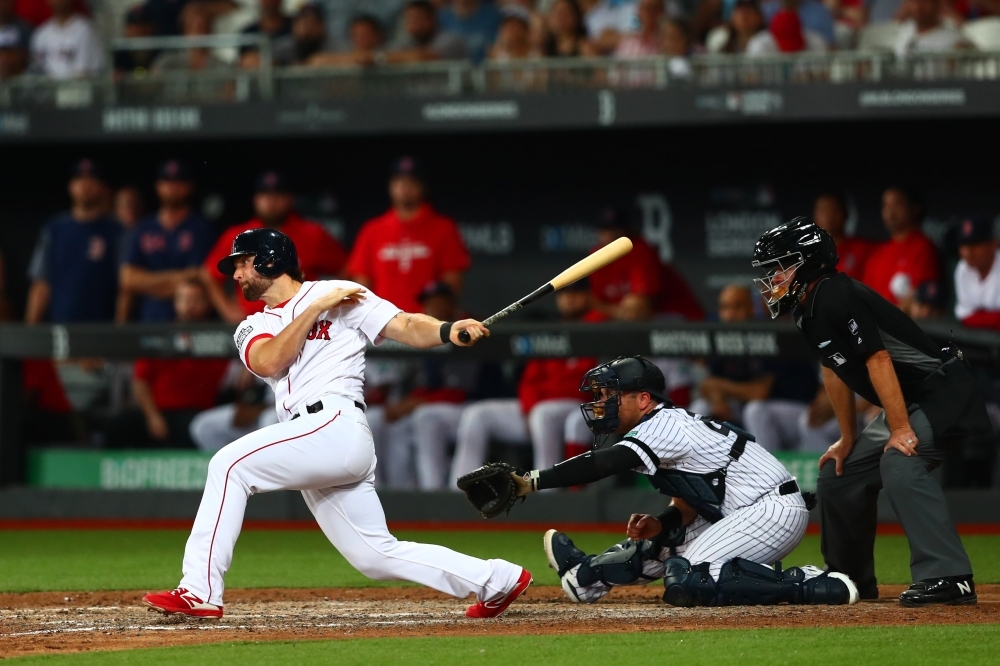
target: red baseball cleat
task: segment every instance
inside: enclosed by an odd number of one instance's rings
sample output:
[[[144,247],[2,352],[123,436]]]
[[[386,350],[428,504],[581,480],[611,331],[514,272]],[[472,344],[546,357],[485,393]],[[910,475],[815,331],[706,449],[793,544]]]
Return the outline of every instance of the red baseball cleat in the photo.
[[[484,602],[480,601],[468,608],[466,613],[467,617],[474,618],[493,618],[499,615],[518,597],[526,590],[533,581],[531,574],[528,570],[523,569],[516,584],[512,590],[502,597],[496,600]]]
[[[141,601],[153,609],[169,615],[178,613],[194,617],[207,618],[221,618],[223,614],[223,607],[204,602],[199,598],[184,588],[178,588],[168,592],[146,594]]]

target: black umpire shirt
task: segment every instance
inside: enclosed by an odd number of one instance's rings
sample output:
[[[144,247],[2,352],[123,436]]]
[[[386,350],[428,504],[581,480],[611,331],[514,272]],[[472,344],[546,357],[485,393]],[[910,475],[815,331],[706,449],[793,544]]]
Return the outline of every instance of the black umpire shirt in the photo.
[[[984,405],[975,392],[971,375],[963,363],[949,358],[912,319],[868,287],[842,273],[837,273],[818,282],[802,304],[794,310],[793,317],[810,345],[820,353],[822,364],[833,371],[849,388],[873,404],[882,405],[871,382],[866,363],[871,354],[884,350],[889,354],[905,400],[911,411],[918,406],[924,409],[936,437],[946,439],[965,436],[989,427]]]

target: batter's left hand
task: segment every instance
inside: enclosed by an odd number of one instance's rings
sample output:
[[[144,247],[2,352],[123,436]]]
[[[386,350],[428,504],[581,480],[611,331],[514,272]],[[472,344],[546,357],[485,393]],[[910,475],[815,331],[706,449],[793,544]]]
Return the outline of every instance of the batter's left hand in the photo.
[[[898,450],[906,456],[912,456],[917,455],[917,446],[919,441],[915,433],[910,426],[902,426],[893,430],[884,451],[894,448]]]
[[[450,341],[457,346],[469,347],[476,343],[477,340],[490,335],[489,331],[481,322],[471,319],[454,322],[450,334]],[[469,343],[464,343],[460,341],[458,333],[463,330],[467,331],[471,339]]]

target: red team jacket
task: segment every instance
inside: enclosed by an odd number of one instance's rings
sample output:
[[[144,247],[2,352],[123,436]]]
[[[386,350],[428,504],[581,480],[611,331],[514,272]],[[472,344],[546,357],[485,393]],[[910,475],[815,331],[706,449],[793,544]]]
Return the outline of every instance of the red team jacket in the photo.
[[[463,271],[469,267],[470,259],[456,224],[450,219],[437,213],[430,205],[424,204],[412,220],[402,221],[393,209],[365,223],[360,230],[348,261],[347,272],[350,277],[363,277],[369,281],[373,292],[406,312],[421,312],[421,307],[417,297],[420,291],[426,284],[440,279],[445,272]]]
[[[340,273],[346,261],[346,253],[340,244],[318,223],[306,220],[298,214],[292,212],[280,228],[295,244],[301,269],[307,280],[315,280],[321,277],[334,277]],[[210,274],[220,283],[231,279],[218,272],[217,264],[220,259],[230,254],[233,241],[238,234],[251,229],[262,228],[263,224],[259,219],[255,218],[241,225],[236,225],[225,230],[219,238],[206,259],[204,264]],[[265,305],[262,301],[248,302],[237,288],[236,296],[242,308],[247,315],[262,311]]]
[[[937,249],[931,240],[918,231],[913,231],[902,241],[891,240],[877,247],[870,256],[865,267],[863,282],[892,303],[899,304],[889,287],[896,274],[904,274],[909,278],[910,287],[914,290],[925,281],[939,279],[940,273]]]
[[[204,410],[215,406],[221,381],[230,363],[229,359],[188,359],[137,359],[134,365],[133,377],[149,383],[154,402],[158,408],[165,411],[186,409],[193,410]]]

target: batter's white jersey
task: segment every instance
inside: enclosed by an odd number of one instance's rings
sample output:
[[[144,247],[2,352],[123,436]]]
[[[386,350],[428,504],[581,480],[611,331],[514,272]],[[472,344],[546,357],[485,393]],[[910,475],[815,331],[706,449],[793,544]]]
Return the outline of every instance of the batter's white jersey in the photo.
[[[366,339],[377,345],[383,341],[379,334],[385,326],[401,309],[367,290],[365,300],[355,305],[335,308],[320,315],[309,334],[298,357],[280,377],[263,379],[274,389],[279,421],[288,421],[304,406],[324,395],[336,395],[363,404]],[[305,282],[293,298],[278,306],[250,316],[237,328],[234,338],[241,358],[251,372],[249,351],[254,342],[276,336],[309,306],[313,301],[335,289],[362,286],[348,281],[332,280],[315,282]]]
[[[979,310],[990,311],[1000,310],[1000,249],[996,254],[990,271],[985,278],[981,278],[979,272],[963,260],[956,267],[954,276],[956,296],[955,315],[957,319],[962,320]]]
[[[618,445],[630,448],[638,454],[645,466],[636,471],[652,476],[661,468],[699,474],[708,474],[725,467],[730,460],[729,453],[737,438],[736,433],[726,430],[726,435],[697,416],[681,409],[661,407],[627,434]],[[729,465],[726,481],[725,498],[720,508],[724,517],[752,504],[792,478],[783,465],[756,442],[748,441],[740,458]]]

